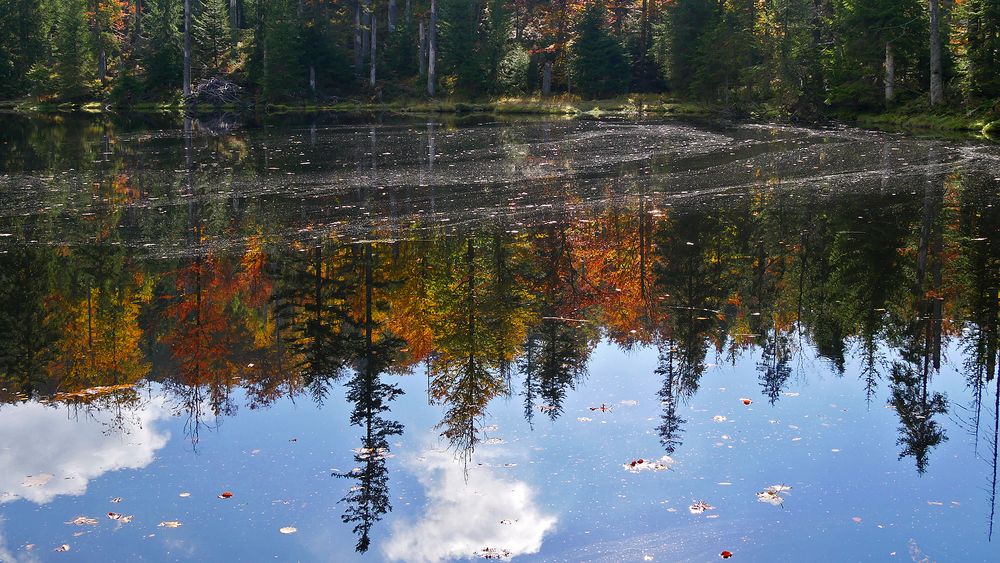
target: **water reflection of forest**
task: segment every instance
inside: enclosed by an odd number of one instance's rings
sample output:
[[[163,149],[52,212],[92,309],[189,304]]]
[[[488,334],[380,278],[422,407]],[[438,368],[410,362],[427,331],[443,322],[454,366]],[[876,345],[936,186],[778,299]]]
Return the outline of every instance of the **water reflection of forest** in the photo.
[[[356,242],[326,233],[308,244],[266,235],[267,208],[242,210],[258,224],[233,226],[216,206],[234,204],[192,196],[183,213],[141,228],[172,240],[180,231],[192,253],[182,258],[152,259],[136,245],[121,242],[132,235],[129,202],[152,196],[132,190],[128,176],[111,174],[90,194],[101,201],[99,212],[74,216],[72,228],[86,244],[23,244],[5,247],[0,260],[0,404],[38,399],[127,414],[144,400],[137,384],[159,381],[189,418],[188,433],[195,443],[204,421],[236,412],[236,388],[252,408],[262,408],[287,395],[308,395],[320,402],[343,386],[353,407],[349,420],[362,434],[353,470],[339,475],[356,481],[348,493],[344,521],[354,524],[360,551],[368,550],[370,527],[390,509],[387,466],[391,438],[403,432],[402,424],[391,419],[391,403],[401,392],[396,377],[426,373],[428,398],[444,407],[438,429],[460,455],[470,456],[482,434],[488,404],[496,397],[517,395],[523,402],[525,419],[560,417],[564,400],[587,375],[588,357],[603,338],[622,348],[656,347],[662,411],[657,430],[666,453],[682,448],[684,423],[678,407],[696,392],[711,354],[731,362],[754,356],[763,398],[776,403],[795,373],[795,357],[819,357],[835,373],[855,379],[870,401],[883,389],[899,416],[900,457],[913,457],[919,472],[927,470],[931,450],[947,438],[938,420],[953,405],[928,387],[947,349],[957,349],[973,402],[971,423],[992,447],[995,492],[997,405],[982,405],[997,385],[1000,308],[1000,182],[980,175],[956,173],[945,178],[930,177],[903,196],[897,187],[854,191],[841,197],[776,191],[765,181],[738,197],[674,206],[634,193],[593,206],[554,205],[523,222],[495,220],[473,228],[422,227],[416,237],[399,230],[367,233],[373,242]],[[577,201],[569,186],[545,183],[546,198],[565,203]],[[235,232],[240,248],[213,249],[212,240]],[[25,223],[24,232],[38,233],[43,226]]]

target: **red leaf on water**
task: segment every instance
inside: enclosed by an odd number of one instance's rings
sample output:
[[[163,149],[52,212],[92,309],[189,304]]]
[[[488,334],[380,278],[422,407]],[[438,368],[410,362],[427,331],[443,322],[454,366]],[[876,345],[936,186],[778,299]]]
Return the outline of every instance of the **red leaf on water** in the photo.
[[[219,495],[217,496],[221,499],[228,499],[232,497],[233,493],[229,491],[225,491]]]
[[[720,553],[720,556],[724,559],[729,559],[729,558],[733,557],[733,553],[731,551],[725,550]]]

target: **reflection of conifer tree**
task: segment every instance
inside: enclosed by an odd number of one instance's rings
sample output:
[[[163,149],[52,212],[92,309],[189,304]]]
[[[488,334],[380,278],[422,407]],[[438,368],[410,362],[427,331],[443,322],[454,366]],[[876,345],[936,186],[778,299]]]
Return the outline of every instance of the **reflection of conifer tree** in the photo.
[[[929,451],[947,439],[944,431],[932,417],[947,412],[947,400],[941,393],[928,393],[928,379],[926,369],[921,374],[911,366],[901,362],[895,362],[891,369],[892,393],[889,404],[895,409],[900,419],[900,437],[897,443],[904,447],[898,458],[912,456],[915,460],[918,473],[923,474],[927,469]]]
[[[590,345],[588,335],[581,325],[554,319],[544,319],[539,326],[533,329],[528,344],[534,346],[532,363],[522,363],[522,369],[528,379],[532,381],[538,396],[547,407],[546,412],[553,421],[563,413],[563,402],[569,389],[573,389],[576,383],[585,373],[590,350]]]
[[[529,335],[525,344],[523,353],[518,362],[518,369],[524,376],[524,380],[522,392],[524,399],[524,416],[530,427],[533,427],[533,421],[535,406],[539,393],[540,394],[537,376],[538,339],[535,335]]]
[[[997,374],[1000,337],[1000,280],[1000,191],[997,182],[978,175],[970,175],[963,179],[963,189],[961,193],[961,244],[964,260],[959,261],[962,277],[967,289],[963,297],[964,304],[971,316],[963,342],[965,356],[963,365],[968,385],[973,390],[973,422],[977,448],[983,397],[987,385]]]
[[[51,289],[54,263],[53,254],[48,248],[18,247],[0,255],[0,387],[18,390],[30,398],[42,383],[39,379],[53,352],[53,346],[59,335],[56,328],[48,318],[44,302]]]
[[[791,375],[791,368],[788,363],[791,353],[789,343],[789,336],[787,332],[774,327],[764,339],[761,349],[761,359],[756,368],[760,373],[759,379],[764,395],[768,397],[770,404],[775,404]]]
[[[344,247],[325,249],[321,246],[317,246],[307,253],[293,253],[280,263],[280,270],[284,276],[273,298],[276,303],[275,312],[283,336],[294,358],[294,368],[302,375],[304,382],[319,402],[326,398],[330,382],[339,378],[346,364],[349,351],[353,345],[351,341],[357,337],[355,328],[348,322],[345,302],[348,288],[347,279],[351,263]]]
[[[458,452],[469,457],[479,439],[479,427],[487,405],[495,397],[507,391],[496,359],[512,357],[515,345],[497,340],[497,335],[489,332],[496,310],[488,297],[492,261],[477,253],[474,239],[468,238],[463,253],[446,240],[440,274],[432,283],[435,307],[433,324],[438,355],[432,365],[431,396],[448,406],[441,424],[442,434]],[[499,351],[498,347],[506,347],[508,351]]]
[[[354,524],[353,532],[358,536],[356,547],[357,552],[365,552],[369,550],[371,529],[391,507],[386,460],[390,453],[389,438],[403,433],[403,426],[399,422],[386,420],[382,415],[390,410],[390,403],[403,392],[397,385],[381,382],[381,375],[389,370],[397,359],[405,343],[397,338],[383,332],[381,324],[375,321],[373,313],[376,307],[373,250],[368,243],[363,249],[364,291],[363,318],[359,323],[362,338],[353,354],[354,375],[348,384],[347,399],[354,405],[350,423],[363,429],[361,447],[355,451],[356,468],[349,472],[336,475],[353,479],[356,483],[342,500],[347,506],[341,520]]]
[[[679,214],[671,221],[662,223],[657,233],[657,250],[660,256],[655,269],[657,287],[664,297],[663,306],[671,310],[671,332],[676,349],[676,375],[680,393],[689,396],[697,390],[700,378],[704,372],[709,338],[717,329],[718,310],[728,292],[727,265],[722,258],[724,250],[719,247],[722,243],[714,233],[721,228],[715,217],[690,214]]]
[[[663,409],[661,416],[661,422],[657,429],[660,438],[660,442],[667,454],[672,455],[681,444],[682,426],[686,421],[678,415],[678,399],[676,386],[677,374],[675,367],[675,357],[676,347],[672,341],[667,340],[659,344],[658,363],[655,373],[663,382],[662,386],[658,393]]]

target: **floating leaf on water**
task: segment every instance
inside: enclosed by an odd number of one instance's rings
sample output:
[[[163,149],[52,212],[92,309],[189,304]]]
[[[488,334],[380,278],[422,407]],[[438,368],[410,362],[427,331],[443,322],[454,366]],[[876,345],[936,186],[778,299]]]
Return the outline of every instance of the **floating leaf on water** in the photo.
[[[233,497],[233,493],[229,491],[224,491],[218,495],[218,498],[223,499],[228,499]]]
[[[541,405],[538,405],[537,408],[540,412],[548,412],[557,410],[557,407],[550,405],[545,404]],[[591,410],[595,410],[592,407]]]
[[[603,403],[599,406],[593,406],[589,407],[590,412],[591,411],[609,412],[613,409],[611,407]]]
[[[292,534],[297,532],[298,531],[296,527],[288,526],[279,529],[279,532],[283,534]]]
[[[128,523],[132,521],[133,517],[132,515],[128,515],[128,516],[121,514],[113,512],[108,512],[107,515],[109,519],[115,520],[121,523]]]
[[[512,520],[504,519],[499,521],[500,524],[507,525],[511,525],[517,522],[519,520]]]
[[[784,497],[781,495],[791,490],[791,487],[786,485],[780,484],[782,485],[773,485],[764,491],[758,492],[757,495],[758,501],[777,506],[783,506]]]
[[[70,551],[70,545],[68,544],[63,544],[57,547],[56,547],[54,551],[59,552],[66,552]]]
[[[120,497],[115,497],[109,500],[112,503],[118,503],[122,502],[122,498]]]
[[[158,524],[158,527],[171,528],[178,528],[182,526],[182,523],[179,521],[163,521]]]
[[[584,423],[593,421],[591,420],[593,419],[586,417],[578,417],[577,420],[579,422],[584,422]]]
[[[483,441],[481,442],[485,445],[496,445],[503,444],[504,442],[503,438],[499,438],[493,437],[495,438],[490,438]]]
[[[636,458],[622,465],[628,471],[634,473],[642,471],[660,471],[668,469],[674,462],[670,456],[665,455],[656,460],[644,458]]]
[[[183,498],[187,498],[191,496],[189,492],[181,492],[180,494],[179,492],[179,497]]]
[[[66,524],[77,525],[77,526],[88,525],[92,526],[98,524],[98,521],[96,519],[84,516],[79,516],[71,520],[66,522]]]
[[[743,404],[744,405],[748,406],[752,404],[752,400],[749,398],[747,398],[743,397],[745,398],[740,398],[740,400]]]
[[[713,510],[715,507],[703,501],[696,501],[689,507],[689,511],[693,514],[701,514],[708,510]]]
[[[851,518],[851,520],[855,523],[859,524],[862,522],[862,518],[856,516]]]
[[[728,559],[732,557],[733,557],[733,553],[728,550],[724,550],[720,553],[720,557],[724,559]]]
[[[727,417],[720,415],[716,415],[713,417],[713,421],[720,423],[728,421]]]

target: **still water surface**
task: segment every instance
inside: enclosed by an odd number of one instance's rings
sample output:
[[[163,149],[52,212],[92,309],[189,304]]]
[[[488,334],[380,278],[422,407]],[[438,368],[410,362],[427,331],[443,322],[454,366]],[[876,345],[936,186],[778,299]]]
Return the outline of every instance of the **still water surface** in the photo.
[[[713,561],[725,550],[746,561],[990,561],[998,557],[993,535],[997,466],[998,347],[1000,336],[1000,148],[971,142],[926,140],[863,131],[652,121],[629,122],[355,119],[319,115],[280,123],[126,123],[76,118],[0,118],[0,561],[121,560],[441,561],[484,558],[559,561]]]

